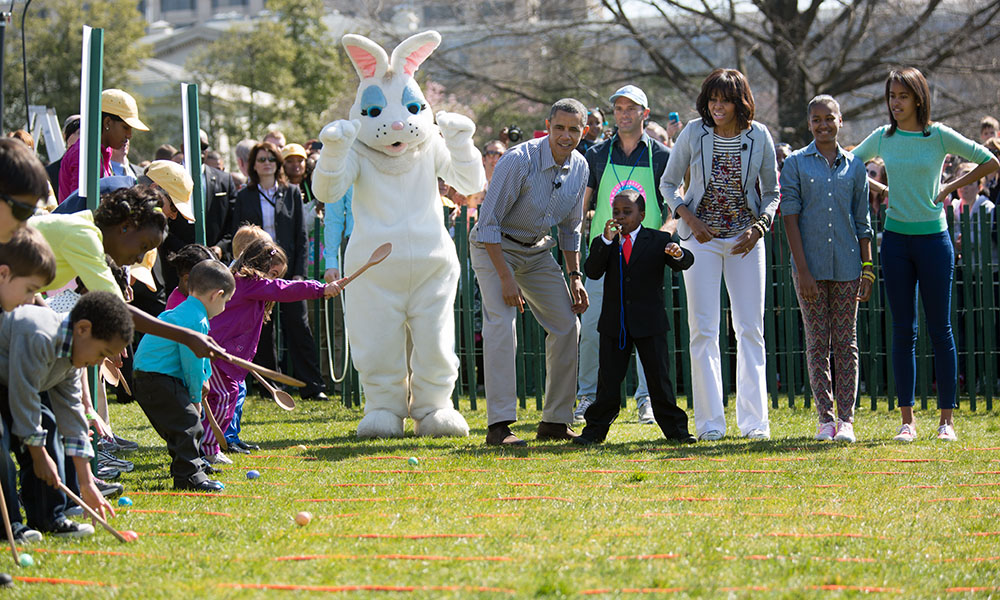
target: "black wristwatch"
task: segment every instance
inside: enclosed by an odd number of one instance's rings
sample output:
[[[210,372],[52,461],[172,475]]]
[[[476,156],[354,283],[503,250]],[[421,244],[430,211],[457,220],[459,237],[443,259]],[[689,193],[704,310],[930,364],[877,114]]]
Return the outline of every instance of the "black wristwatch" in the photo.
[[[582,278],[583,277],[583,273],[582,272],[578,270],[573,270],[575,271],[569,271],[568,274],[569,278],[576,277]]]

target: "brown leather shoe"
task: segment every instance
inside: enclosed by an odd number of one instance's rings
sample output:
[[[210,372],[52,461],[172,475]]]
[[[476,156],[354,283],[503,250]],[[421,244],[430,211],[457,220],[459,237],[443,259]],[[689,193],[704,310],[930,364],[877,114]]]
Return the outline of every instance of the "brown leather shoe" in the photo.
[[[580,435],[575,433],[569,425],[560,423],[540,422],[537,431],[536,440],[540,441],[557,440],[572,440]]]
[[[505,423],[490,425],[486,438],[486,444],[492,446],[524,447],[527,443],[514,435],[509,428],[509,425]]]

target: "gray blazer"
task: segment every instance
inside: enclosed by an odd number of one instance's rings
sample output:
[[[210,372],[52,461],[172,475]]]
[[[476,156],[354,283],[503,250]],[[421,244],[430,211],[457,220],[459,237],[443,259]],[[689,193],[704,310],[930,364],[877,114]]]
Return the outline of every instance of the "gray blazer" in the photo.
[[[660,192],[675,218],[680,205],[685,205],[695,213],[706,191],[706,183],[710,180],[714,142],[713,129],[699,118],[689,122],[678,136],[659,184]],[[768,226],[772,222],[779,203],[778,173],[773,141],[767,127],[753,120],[749,129],[742,132],[741,158],[742,176],[742,186],[748,208],[757,217],[766,216]],[[677,232],[682,239],[689,239],[692,233],[688,225],[680,219]],[[690,182],[683,197],[678,193],[690,166]]]

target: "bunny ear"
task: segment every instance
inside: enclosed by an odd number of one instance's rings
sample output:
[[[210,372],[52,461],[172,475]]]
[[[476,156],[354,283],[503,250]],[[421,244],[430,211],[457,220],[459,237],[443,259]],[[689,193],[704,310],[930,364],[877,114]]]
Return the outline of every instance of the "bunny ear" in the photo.
[[[347,34],[342,37],[342,42],[361,79],[383,76],[388,69],[389,63],[386,52],[376,43],[365,37],[353,34]]]
[[[394,72],[403,71],[408,75],[412,76],[426,59],[441,43],[441,37],[438,32],[431,30],[414,35],[400,43],[393,51],[390,63]]]

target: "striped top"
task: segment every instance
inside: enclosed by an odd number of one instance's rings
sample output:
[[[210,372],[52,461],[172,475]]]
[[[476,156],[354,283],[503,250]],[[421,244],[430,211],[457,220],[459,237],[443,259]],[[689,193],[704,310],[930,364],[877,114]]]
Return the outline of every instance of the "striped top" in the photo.
[[[559,227],[559,247],[564,251],[579,251],[581,236],[580,229],[583,217],[583,196],[590,170],[583,156],[574,151],[563,165],[556,165],[546,136],[519,144],[504,154],[498,162],[479,211],[480,220],[470,234],[470,240],[477,244],[499,244],[504,235],[526,244],[533,244],[547,236],[554,225]]]
[[[704,196],[697,209],[696,216],[708,226],[716,230],[718,238],[730,238],[740,234],[750,226],[754,220],[754,216],[748,207],[743,194],[741,174],[741,136],[723,137],[713,132],[713,152],[711,177]]]

